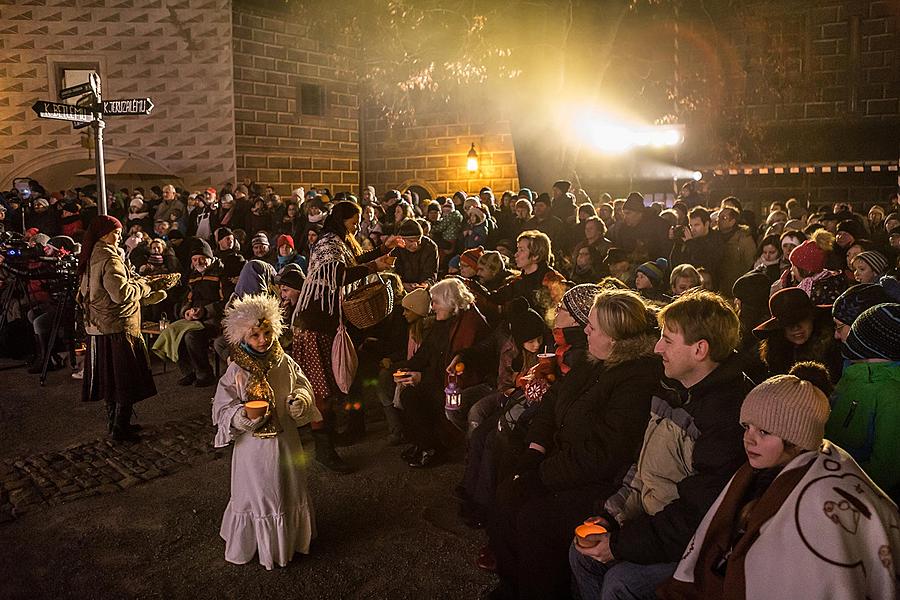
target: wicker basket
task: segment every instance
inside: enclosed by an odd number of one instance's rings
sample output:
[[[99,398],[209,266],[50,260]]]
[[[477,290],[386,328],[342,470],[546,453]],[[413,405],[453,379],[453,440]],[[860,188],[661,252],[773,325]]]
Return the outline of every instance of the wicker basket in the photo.
[[[343,305],[343,312],[349,322],[358,329],[366,329],[379,323],[393,311],[393,292],[390,286],[379,277],[375,280],[353,291],[344,298]]]

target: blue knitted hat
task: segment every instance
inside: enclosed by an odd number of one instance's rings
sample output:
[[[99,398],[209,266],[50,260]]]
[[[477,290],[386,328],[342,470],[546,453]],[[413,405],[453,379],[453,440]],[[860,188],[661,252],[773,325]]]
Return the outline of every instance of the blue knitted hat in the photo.
[[[894,361],[900,361],[900,304],[894,303],[887,303],[874,306],[865,310],[853,323],[844,348],[844,356],[850,360],[883,359]]]

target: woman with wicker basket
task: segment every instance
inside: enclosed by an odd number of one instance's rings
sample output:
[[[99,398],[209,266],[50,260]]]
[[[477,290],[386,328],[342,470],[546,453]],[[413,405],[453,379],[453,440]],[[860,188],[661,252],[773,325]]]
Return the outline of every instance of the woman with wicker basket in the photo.
[[[338,329],[341,287],[359,280],[371,274],[388,269],[393,260],[386,256],[390,249],[404,244],[401,238],[389,237],[383,245],[369,252],[363,253],[355,237],[360,224],[360,207],[349,200],[336,203],[324,223],[322,234],[311,253],[307,276],[302,288],[293,319],[294,335],[292,345],[292,356],[309,378],[314,392],[316,405],[323,416],[323,420],[311,423],[316,447],[315,459],[331,470],[344,473],[351,470],[334,449],[334,418],[333,403],[339,392],[332,369],[331,355],[333,342]]]

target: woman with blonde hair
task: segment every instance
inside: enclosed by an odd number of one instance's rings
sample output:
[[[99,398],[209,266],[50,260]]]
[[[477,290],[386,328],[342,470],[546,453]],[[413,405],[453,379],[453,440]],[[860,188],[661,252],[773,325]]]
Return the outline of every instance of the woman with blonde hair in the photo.
[[[526,451],[519,461],[518,469],[498,487],[494,512],[497,518],[489,524],[488,533],[501,581],[501,592],[514,595],[527,590],[529,597],[563,597],[569,594],[569,569],[566,553],[573,529],[594,506],[597,500],[612,495],[638,454],[650,414],[650,403],[662,375],[661,360],[653,353],[658,334],[655,312],[638,294],[629,290],[604,290],[596,296],[587,318],[588,361],[574,366],[559,386],[552,387],[545,396],[529,430]]]

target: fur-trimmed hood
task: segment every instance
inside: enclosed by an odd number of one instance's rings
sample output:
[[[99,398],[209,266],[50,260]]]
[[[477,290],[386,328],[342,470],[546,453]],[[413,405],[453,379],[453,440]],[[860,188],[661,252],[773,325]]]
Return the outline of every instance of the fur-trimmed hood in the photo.
[[[615,342],[611,354],[603,363],[603,370],[608,370],[629,361],[641,358],[654,356],[654,349],[655,345],[658,340],[658,333],[651,330],[636,336]]]

